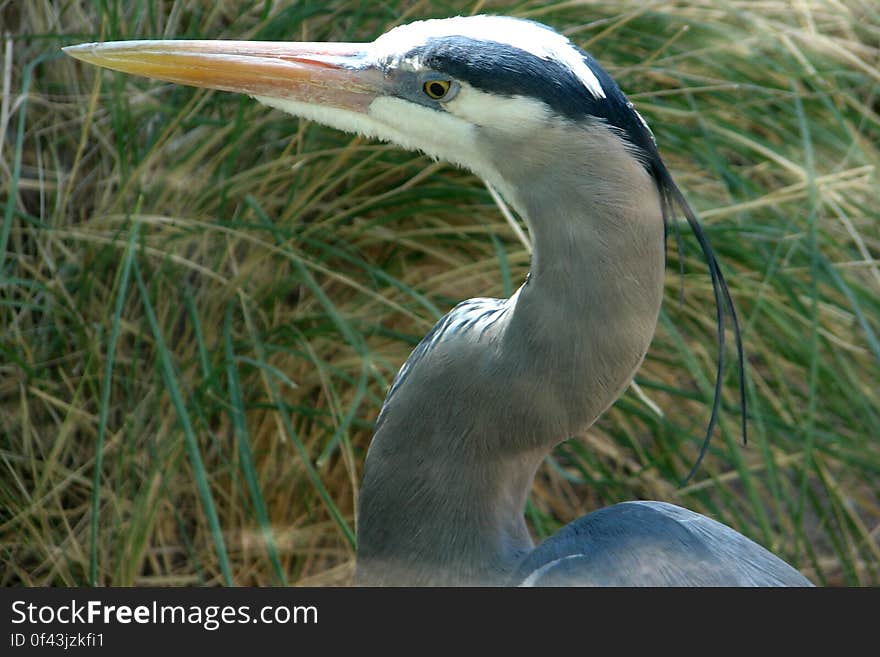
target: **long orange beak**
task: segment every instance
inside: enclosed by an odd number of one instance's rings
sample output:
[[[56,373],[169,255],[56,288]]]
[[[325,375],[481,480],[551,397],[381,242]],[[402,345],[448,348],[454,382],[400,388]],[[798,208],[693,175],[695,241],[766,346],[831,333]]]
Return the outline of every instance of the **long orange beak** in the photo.
[[[361,112],[382,92],[382,73],[367,63],[366,44],[346,43],[306,43],[188,40],[150,40],[91,43],[63,48],[66,54],[89,63],[124,72],[186,85],[243,93],[254,96],[303,102]]]

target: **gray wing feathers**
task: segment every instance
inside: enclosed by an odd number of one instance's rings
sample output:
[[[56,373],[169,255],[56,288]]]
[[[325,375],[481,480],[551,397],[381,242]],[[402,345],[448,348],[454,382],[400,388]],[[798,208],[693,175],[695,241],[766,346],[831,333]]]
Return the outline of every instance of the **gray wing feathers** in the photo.
[[[602,509],[571,523],[531,553],[517,569],[513,583],[528,586],[812,586],[811,582],[793,568],[761,546],[732,529],[707,517],[668,503],[658,502],[626,502]]]
[[[395,395],[417,364],[421,362],[427,353],[439,343],[451,336],[455,336],[468,331],[483,331],[500,317],[510,304],[510,300],[490,298],[473,298],[460,303],[438,321],[428,334],[418,344],[397,374],[390,387],[376,423],[375,431],[378,432],[385,419],[387,413],[394,402]]]

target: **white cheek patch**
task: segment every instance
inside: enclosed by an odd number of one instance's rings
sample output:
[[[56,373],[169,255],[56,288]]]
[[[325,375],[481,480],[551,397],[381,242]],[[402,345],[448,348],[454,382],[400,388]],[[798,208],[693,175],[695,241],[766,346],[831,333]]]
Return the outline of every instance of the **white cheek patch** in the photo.
[[[380,96],[373,101],[369,109],[369,117],[386,128],[389,135],[388,139],[407,149],[420,150],[435,158],[448,161],[473,171],[484,178],[495,178],[494,170],[476,149],[474,125],[449,113],[428,108],[396,97]]]
[[[290,100],[256,96],[255,100],[277,109],[340,130],[390,142],[409,150],[421,151],[437,159],[447,161],[473,172],[496,186],[504,186],[496,170],[477,149],[474,125],[449,113],[432,109],[394,97],[382,96],[375,99],[370,106],[367,114]]]
[[[479,15],[420,21],[400,26],[379,37],[371,46],[372,53],[379,58],[396,58],[426,43],[429,39],[455,36],[506,44],[546,60],[552,60],[563,64],[577,76],[595,99],[607,97],[601,84],[580,53],[571,43],[568,38],[542,25],[524,20],[498,16]]]
[[[338,130],[394,143],[408,150],[421,150],[436,158],[456,161],[455,154],[464,155],[464,159],[471,160],[471,154],[466,150],[473,141],[469,135],[470,126],[464,125],[461,121],[432,110],[392,97],[378,97],[370,106],[367,114],[343,109],[284,99],[255,96],[256,100],[269,106]]]
[[[368,137],[391,141],[397,141],[394,137],[386,135],[383,131],[383,127],[362,113],[325,106],[291,100],[259,96],[253,96],[257,101],[292,115],[310,120],[320,124],[346,132],[358,134]]]
[[[447,111],[471,124],[502,131],[512,136],[518,135],[527,136],[545,125],[551,114],[550,108],[540,100],[524,96],[500,96],[480,91],[463,82],[460,90],[454,99],[443,104]]]

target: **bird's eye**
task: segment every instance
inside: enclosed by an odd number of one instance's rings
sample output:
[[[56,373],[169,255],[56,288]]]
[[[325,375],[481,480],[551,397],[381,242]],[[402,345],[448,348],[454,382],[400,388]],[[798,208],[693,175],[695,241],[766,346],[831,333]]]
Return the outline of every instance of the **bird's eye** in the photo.
[[[423,91],[428,97],[434,100],[442,100],[449,94],[452,84],[450,80],[437,79],[426,81],[423,85]]]

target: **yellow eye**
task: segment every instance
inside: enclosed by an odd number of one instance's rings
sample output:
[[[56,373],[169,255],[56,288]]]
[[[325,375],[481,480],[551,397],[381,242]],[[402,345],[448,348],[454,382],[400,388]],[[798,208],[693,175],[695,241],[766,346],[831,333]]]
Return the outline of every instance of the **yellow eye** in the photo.
[[[430,98],[434,100],[441,100],[448,94],[451,87],[451,82],[447,80],[437,79],[424,82],[423,89],[424,93]]]

